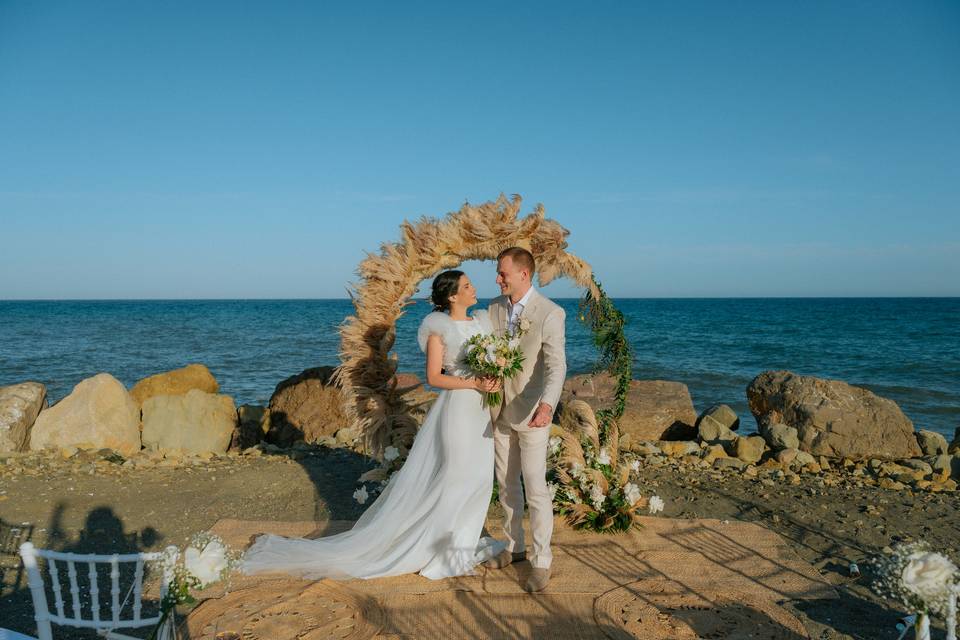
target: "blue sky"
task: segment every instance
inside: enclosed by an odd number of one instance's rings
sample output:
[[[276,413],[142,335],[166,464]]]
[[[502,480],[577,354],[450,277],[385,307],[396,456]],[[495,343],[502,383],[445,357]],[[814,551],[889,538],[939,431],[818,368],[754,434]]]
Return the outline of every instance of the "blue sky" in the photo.
[[[359,260],[385,240],[395,240],[402,219],[445,214],[465,201],[482,202],[505,192],[522,194],[527,212],[538,201],[571,232],[569,249],[591,263],[611,294],[622,296],[960,295],[960,2],[397,3],[23,2],[0,0],[0,299],[343,297]],[[470,265],[483,295],[493,293],[491,265]],[[562,282],[547,288],[553,296],[576,295],[576,289]]]

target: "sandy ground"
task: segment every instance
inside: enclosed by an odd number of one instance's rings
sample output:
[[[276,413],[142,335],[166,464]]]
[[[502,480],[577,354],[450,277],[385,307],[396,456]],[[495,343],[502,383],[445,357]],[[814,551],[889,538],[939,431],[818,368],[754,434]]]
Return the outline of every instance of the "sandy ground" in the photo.
[[[33,458],[6,458],[0,466],[0,625],[22,632],[32,632],[32,607],[15,551],[20,542],[30,538],[37,546],[80,552],[156,550],[170,544],[182,545],[191,534],[208,529],[220,518],[263,520],[356,519],[363,509],[351,499],[356,477],[374,464],[349,450],[317,448],[251,456],[217,458],[175,468],[152,463],[139,469],[92,457],[65,463]],[[813,638],[895,638],[894,624],[902,612],[873,595],[868,585],[872,575],[867,560],[900,541],[922,539],[957,559],[960,545],[960,493],[915,493],[870,487],[826,486],[814,476],[805,476],[795,485],[702,470],[662,466],[642,468],[639,475],[648,488],[666,500],[665,517],[737,519],[758,522],[790,540],[800,556],[821,570],[842,595],[827,611],[803,611]],[[859,579],[849,577],[849,562],[857,562],[864,573]]]

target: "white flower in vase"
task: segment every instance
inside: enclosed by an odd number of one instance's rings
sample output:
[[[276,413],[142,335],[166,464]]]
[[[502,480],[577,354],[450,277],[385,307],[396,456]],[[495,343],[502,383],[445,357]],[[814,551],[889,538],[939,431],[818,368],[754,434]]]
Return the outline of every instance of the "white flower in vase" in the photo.
[[[591,487],[590,494],[590,501],[598,511],[601,510],[606,498],[605,494],[600,486],[595,484]]]
[[[399,457],[400,453],[398,448],[394,446],[387,446],[384,452],[384,459],[389,462],[391,462]]]
[[[609,453],[605,447],[602,447],[600,450],[596,460],[599,464],[604,465],[610,465],[611,461],[611,458]]]

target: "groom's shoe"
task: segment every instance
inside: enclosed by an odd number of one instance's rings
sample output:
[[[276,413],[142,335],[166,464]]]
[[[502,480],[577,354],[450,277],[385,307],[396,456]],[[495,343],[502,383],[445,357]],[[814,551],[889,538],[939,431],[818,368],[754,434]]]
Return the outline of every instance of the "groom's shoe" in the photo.
[[[502,569],[515,562],[520,562],[526,559],[526,555],[524,551],[518,552],[512,552],[506,549],[505,549],[499,554],[484,562],[484,566],[493,569]]]
[[[550,578],[550,568],[533,568],[532,572],[525,586],[525,591],[532,593],[543,591],[546,587]]]

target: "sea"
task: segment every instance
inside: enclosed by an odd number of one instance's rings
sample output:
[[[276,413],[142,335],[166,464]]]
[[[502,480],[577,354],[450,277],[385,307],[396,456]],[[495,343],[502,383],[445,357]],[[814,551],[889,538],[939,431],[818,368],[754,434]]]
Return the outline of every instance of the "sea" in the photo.
[[[757,424],[749,411],[745,391],[751,380],[762,371],[786,369],[800,374],[847,381],[896,402],[918,429],[936,430],[951,439],[960,424],[960,298],[864,298],[624,299],[613,300],[626,319],[626,332],[634,353],[634,378],[678,381],[687,385],[698,413],[716,403],[727,403],[741,416],[741,432],[754,432]],[[0,386],[31,380],[46,384],[50,404],[64,398],[82,379],[107,371],[129,387],[146,376],[195,363],[207,365],[219,382],[221,389],[238,403],[266,404],[279,381],[310,367],[339,364],[339,326],[354,309],[349,299],[210,300],[0,301]],[[568,374],[591,372],[596,368],[598,355],[588,328],[578,320],[579,299],[556,300],[566,309]],[[415,342],[416,328],[431,306],[422,300],[410,305],[398,324],[395,350],[402,370],[422,373],[425,361]]]

